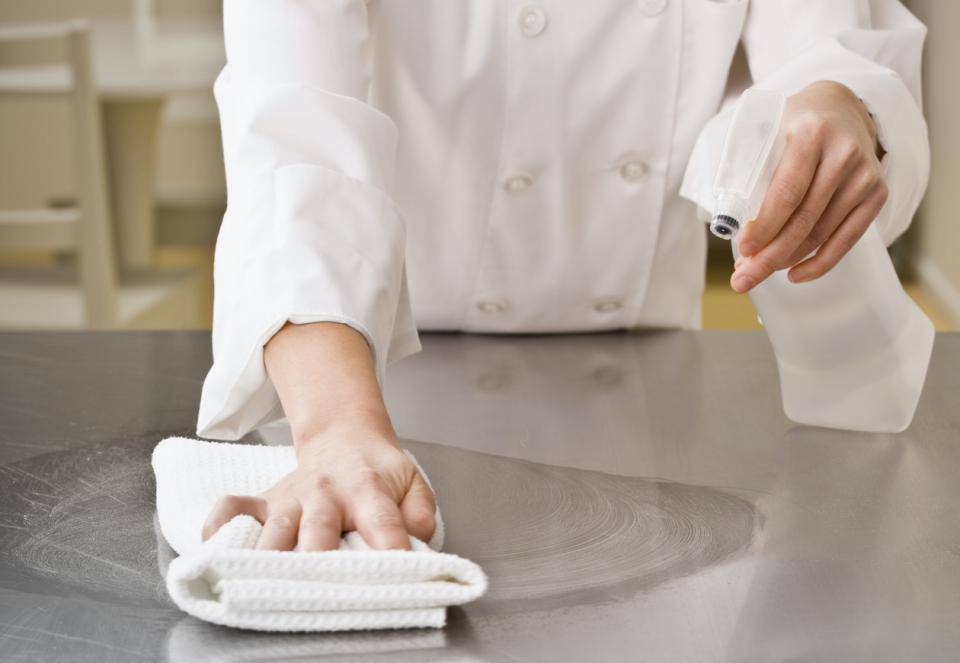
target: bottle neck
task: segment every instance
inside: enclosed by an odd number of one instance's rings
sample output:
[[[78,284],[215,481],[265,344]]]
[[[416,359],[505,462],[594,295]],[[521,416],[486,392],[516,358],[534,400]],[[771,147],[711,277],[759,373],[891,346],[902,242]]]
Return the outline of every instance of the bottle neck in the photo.
[[[718,216],[725,216],[733,218],[741,228],[747,220],[746,218],[746,202],[737,195],[724,191],[717,196],[716,203],[713,213],[714,219]]]

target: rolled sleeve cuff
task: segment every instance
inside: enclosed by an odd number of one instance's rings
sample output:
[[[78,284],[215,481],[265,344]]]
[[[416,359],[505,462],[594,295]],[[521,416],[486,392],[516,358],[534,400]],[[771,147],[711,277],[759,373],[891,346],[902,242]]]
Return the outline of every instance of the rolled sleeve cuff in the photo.
[[[877,138],[885,153],[881,161],[884,179],[889,189],[888,199],[875,222],[885,245],[889,245],[907,229],[925,192],[930,170],[930,154],[927,127],[920,108],[898,75],[891,71],[877,67],[878,71],[873,71],[833,78],[848,87],[861,99],[873,118],[877,131]]]
[[[403,257],[405,243],[403,218],[389,197],[379,189],[327,167],[309,164],[291,164],[274,170],[274,229],[232,275],[241,281],[229,289],[230,299],[215,324],[229,330],[214,347],[214,363],[204,383],[197,426],[197,435],[219,439],[237,439],[253,429],[284,417],[282,408],[263,361],[263,346],[286,323],[337,322],[349,325],[364,336],[372,352],[378,380],[382,381],[387,363],[416,352],[420,347],[407,296]]]

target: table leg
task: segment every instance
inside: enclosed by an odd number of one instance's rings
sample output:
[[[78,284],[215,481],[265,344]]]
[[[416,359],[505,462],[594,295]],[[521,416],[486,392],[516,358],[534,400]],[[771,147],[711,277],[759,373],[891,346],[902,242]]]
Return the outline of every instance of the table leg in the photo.
[[[162,99],[142,99],[138,100],[106,100],[103,105],[103,120],[108,162],[112,211],[116,231],[119,265],[131,269],[152,269],[156,232],[154,210],[154,173],[156,138],[162,105]]]

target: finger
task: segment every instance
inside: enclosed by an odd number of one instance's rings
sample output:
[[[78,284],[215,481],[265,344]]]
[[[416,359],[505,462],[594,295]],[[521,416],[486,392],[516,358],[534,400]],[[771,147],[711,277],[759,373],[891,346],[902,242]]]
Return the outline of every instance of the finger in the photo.
[[[793,264],[788,260],[809,236],[824,214],[839,190],[848,185],[848,181],[861,162],[856,143],[851,141],[835,145],[818,166],[812,182],[804,199],[777,236],[763,252],[771,251],[770,261],[777,263],[779,269]],[[859,201],[851,201],[850,208],[838,219],[839,223]]]
[[[316,500],[304,506],[303,513],[300,519],[296,550],[307,551],[335,550],[339,548],[342,532],[342,519],[339,505],[330,497],[323,497]]]
[[[814,176],[821,154],[820,143],[794,136],[789,138],[782,158],[775,171],[766,195],[762,203],[756,220],[746,224],[741,232],[738,247],[741,255],[751,256],[763,248],[773,240],[803,201]]]
[[[436,502],[432,491],[420,474],[416,473],[409,489],[400,506],[401,513],[407,532],[424,542],[428,542],[433,535],[436,526],[435,517]]]
[[[832,204],[828,207],[820,221],[816,224],[807,237],[786,261],[786,266],[792,266],[805,259],[828,239],[853,209],[857,203],[851,205],[839,205],[831,211]]]
[[[202,528],[202,540],[207,540],[225,524],[238,515],[245,514],[252,516],[262,523],[265,519],[266,504],[262,498],[251,496],[228,495],[219,499],[210,512]]]
[[[376,549],[410,549],[409,538],[399,509],[396,503],[378,488],[368,488],[359,493],[351,508],[352,520],[355,528],[370,547]]]
[[[805,258],[827,240],[858,204],[865,200],[882,178],[878,163],[874,166],[862,168],[852,174],[836,192],[817,223],[799,247],[787,261],[787,265],[794,265]]]
[[[259,550],[292,550],[297,542],[297,535],[301,511],[300,505],[296,502],[290,502],[271,506],[269,512],[255,547]]]
[[[794,211],[777,236],[766,246],[756,253],[746,258],[735,272],[731,282],[735,290],[742,293],[763,281],[776,271],[790,266],[789,258],[794,254],[816,225],[837,189],[851,167],[849,158],[845,155],[821,162],[817,168],[813,179],[802,202]]]
[[[815,255],[792,268],[788,274],[790,280],[798,283],[812,280],[818,278],[833,268],[856,243],[864,233],[885,204],[888,193],[885,185],[879,184],[866,200],[856,207],[840,226],[820,248]]]

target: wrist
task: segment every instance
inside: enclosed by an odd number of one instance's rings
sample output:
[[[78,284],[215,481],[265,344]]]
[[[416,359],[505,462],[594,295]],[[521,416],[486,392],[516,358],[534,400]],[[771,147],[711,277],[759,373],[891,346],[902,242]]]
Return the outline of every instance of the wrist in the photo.
[[[313,426],[293,427],[293,435],[295,450],[298,456],[320,448],[335,445],[383,444],[398,445],[397,436],[386,412],[378,413],[374,412],[345,414],[321,426]]]

